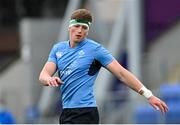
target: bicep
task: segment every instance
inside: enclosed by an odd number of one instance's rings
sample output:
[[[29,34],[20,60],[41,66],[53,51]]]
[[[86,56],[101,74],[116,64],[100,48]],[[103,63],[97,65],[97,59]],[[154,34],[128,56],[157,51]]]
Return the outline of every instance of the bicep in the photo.
[[[136,91],[137,91],[142,87],[142,83],[130,72],[123,67],[115,60],[113,60],[107,67],[107,69],[115,75],[119,80],[123,81],[123,83],[124,83],[131,88]]]
[[[122,74],[123,70],[125,70],[119,63],[115,58],[111,63],[106,66],[106,69],[112,73],[114,75],[120,79],[122,78]]]

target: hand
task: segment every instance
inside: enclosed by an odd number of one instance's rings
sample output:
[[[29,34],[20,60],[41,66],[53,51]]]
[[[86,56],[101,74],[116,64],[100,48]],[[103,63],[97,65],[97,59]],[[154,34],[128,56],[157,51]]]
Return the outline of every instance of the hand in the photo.
[[[46,81],[46,82],[48,86],[52,86],[56,87],[63,84],[63,82],[59,79],[61,78],[57,77],[53,76],[54,77],[48,77]]]
[[[155,96],[151,96],[148,100],[149,103],[157,110],[161,110],[162,114],[166,113],[168,111],[168,107],[165,102],[164,102]]]

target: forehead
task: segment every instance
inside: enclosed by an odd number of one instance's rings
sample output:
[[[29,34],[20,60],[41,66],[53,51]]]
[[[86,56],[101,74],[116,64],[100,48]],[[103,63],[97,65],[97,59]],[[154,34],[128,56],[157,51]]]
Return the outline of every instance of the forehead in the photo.
[[[75,24],[71,27],[81,27],[87,29],[88,29],[88,26],[83,24]]]
[[[83,24],[74,24],[74,26],[80,26],[89,27],[87,25]]]

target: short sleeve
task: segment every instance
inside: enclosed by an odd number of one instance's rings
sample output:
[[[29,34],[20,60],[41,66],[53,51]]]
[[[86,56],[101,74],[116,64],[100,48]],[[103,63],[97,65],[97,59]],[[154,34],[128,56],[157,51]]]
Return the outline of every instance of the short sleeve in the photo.
[[[53,63],[57,64],[57,56],[56,58],[57,47],[54,45],[50,52],[48,59],[48,62],[55,62]]]
[[[114,57],[112,55],[107,49],[100,45],[100,46],[97,47],[94,54],[95,59],[97,60],[105,67],[109,64],[114,60]]]

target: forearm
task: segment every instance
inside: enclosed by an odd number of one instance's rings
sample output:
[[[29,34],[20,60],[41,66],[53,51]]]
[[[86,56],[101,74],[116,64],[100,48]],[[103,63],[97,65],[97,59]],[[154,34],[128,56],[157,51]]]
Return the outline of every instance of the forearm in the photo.
[[[52,76],[53,76],[56,71],[56,65],[52,62],[47,62],[43,68],[39,76],[39,78],[40,82],[44,85],[48,85],[48,83],[47,83]]]
[[[128,86],[137,92],[142,95],[147,99],[148,99],[148,102],[157,110],[161,110],[162,113],[164,113],[168,111],[168,106],[161,100],[152,94],[152,92],[145,87],[132,73],[127,70],[123,68],[121,71],[120,75],[121,74],[120,76],[119,74],[119,78]]]
[[[146,96],[144,97],[149,98],[151,95],[152,97],[152,95],[151,91],[146,88],[140,81],[141,80],[137,80],[139,79],[135,77],[137,76],[135,76],[130,72],[123,67],[115,60],[107,66],[107,69],[112,72],[115,76],[129,87],[140,94]]]
[[[131,88],[141,95],[142,95],[148,99],[152,96],[153,96],[152,92],[143,85],[132,73],[125,69],[124,70],[121,76],[121,80]]]
[[[134,91],[139,92],[139,91],[143,86],[143,84],[130,72],[124,68],[123,68],[119,76],[118,77],[122,82],[123,80],[123,84],[124,83],[129,87],[134,90]]]
[[[47,72],[47,71],[43,71],[40,73],[39,80],[43,85],[47,86],[48,84],[47,85],[48,78],[52,77],[50,76],[52,75]]]

